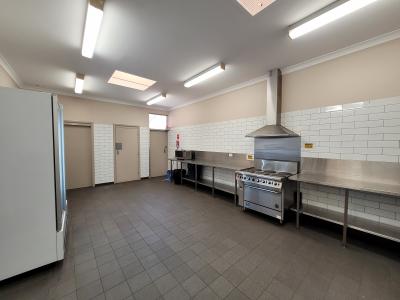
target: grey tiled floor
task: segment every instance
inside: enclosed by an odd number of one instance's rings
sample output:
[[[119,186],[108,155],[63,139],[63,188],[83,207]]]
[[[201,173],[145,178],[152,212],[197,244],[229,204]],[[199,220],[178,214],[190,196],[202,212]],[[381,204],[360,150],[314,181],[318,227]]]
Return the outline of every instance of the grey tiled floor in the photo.
[[[371,247],[377,240],[354,243],[344,250],[340,245],[340,233],[322,232],[318,223],[296,230],[292,222],[288,222],[282,226],[273,220],[251,213],[245,213],[231,203],[229,198],[219,197],[213,198],[207,193],[194,191],[191,187],[170,185],[159,178],[137,182],[76,190],[69,193],[70,217],[67,255],[63,263],[57,263],[4,282],[0,284],[0,299],[147,299],[297,299],[400,299],[400,261],[397,244],[388,244],[382,252],[379,244]]]

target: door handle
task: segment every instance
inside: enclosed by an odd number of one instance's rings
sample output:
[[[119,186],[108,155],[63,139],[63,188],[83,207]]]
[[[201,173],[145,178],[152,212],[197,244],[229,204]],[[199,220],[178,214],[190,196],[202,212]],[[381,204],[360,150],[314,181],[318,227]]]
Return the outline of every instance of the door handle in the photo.
[[[168,147],[166,145],[164,148],[164,153],[168,153],[167,152]]]

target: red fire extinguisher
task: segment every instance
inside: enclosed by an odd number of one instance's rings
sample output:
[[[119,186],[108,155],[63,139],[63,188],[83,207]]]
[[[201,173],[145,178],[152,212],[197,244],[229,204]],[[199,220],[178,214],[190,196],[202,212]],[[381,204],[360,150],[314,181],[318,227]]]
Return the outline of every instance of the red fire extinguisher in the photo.
[[[177,134],[176,139],[176,149],[179,149],[180,145],[180,138],[179,134]]]

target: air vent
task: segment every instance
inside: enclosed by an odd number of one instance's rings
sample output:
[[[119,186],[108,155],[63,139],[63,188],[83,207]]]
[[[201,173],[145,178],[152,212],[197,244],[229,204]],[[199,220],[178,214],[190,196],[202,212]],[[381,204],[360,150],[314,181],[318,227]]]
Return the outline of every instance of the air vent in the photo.
[[[153,85],[153,84],[157,82],[155,81],[135,75],[116,70],[108,81],[108,83],[122,86],[143,91]]]
[[[255,15],[276,1],[277,0],[237,0],[237,2],[241,4],[246,10],[249,13],[253,16]]]

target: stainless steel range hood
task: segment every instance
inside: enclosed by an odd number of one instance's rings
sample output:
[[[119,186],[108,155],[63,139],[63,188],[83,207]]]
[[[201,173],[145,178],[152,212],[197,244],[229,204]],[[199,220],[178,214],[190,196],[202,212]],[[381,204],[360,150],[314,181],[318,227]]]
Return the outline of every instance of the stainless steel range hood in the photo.
[[[246,135],[246,137],[263,138],[291,137],[298,137],[299,135],[292,131],[280,125],[281,103],[282,83],[282,79],[281,72],[279,69],[275,69],[270,71],[270,75],[267,82],[267,125],[257,130]]]
[[[246,137],[263,138],[287,137],[298,137],[299,135],[280,125],[267,125],[263,127],[246,135]]]

